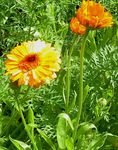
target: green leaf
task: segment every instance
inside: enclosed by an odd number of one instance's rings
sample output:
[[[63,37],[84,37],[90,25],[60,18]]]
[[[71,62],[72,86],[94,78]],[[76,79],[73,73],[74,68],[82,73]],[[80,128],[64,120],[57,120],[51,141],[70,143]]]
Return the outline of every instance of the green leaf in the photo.
[[[107,136],[105,135],[98,135],[100,136],[96,136],[96,138],[92,140],[92,141],[89,145],[87,149],[88,150],[97,150],[103,146],[106,140]]]
[[[60,117],[58,121],[57,128],[57,141],[60,149],[66,149],[66,122],[65,118]]]
[[[106,134],[107,136],[107,141],[113,145],[113,146],[118,148],[118,136],[116,135],[110,134],[112,133],[108,133]]]
[[[56,150],[55,146],[51,140],[42,130],[38,129],[37,130],[43,139],[49,144],[52,149],[52,150]]]
[[[75,107],[77,95],[76,91],[74,91],[74,94],[71,105],[70,104],[69,110],[73,110],[74,106]]]
[[[31,107],[29,107],[28,112],[28,123],[31,124],[29,123],[34,124],[34,115],[33,111]]]
[[[96,31],[89,31],[89,33],[88,38],[90,43],[91,49],[95,49],[93,50],[97,51],[97,47],[96,43],[95,38]]]
[[[34,137],[34,130],[35,126],[34,121],[34,113],[31,107],[29,107],[28,112],[28,124],[29,122],[28,127],[31,133],[32,137]]]
[[[74,128],[71,120],[69,116],[69,115],[66,114],[66,113],[62,113],[57,116],[60,118],[64,118],[67,122],[72,130],[74,130]]]
[[[36,135],[35,138],[36,144],[39,150],[42,150],[41,140],[39,135]]]
[[[74,148],[74,141],[72,137],[67,137],[66,142],[66,144],[67,150],[73,150]]]
[[[86,87],[84,89],[83,102],[84,102],[88,94],[89,90],[89,85],[86,85]]]
[[[73,132],[74,128],[72,122],[69,116],[65,113],[62,113],[58,115],[59,118],[57,126],[57,138],[58,144],[61,149],[66,149],[66,141],[67,135],[65,127],[66,127],[66,123],[68,123],[68,124],[72,130]]]
[[[25,143],[21,141],[16,140],[12,139],[9,135],[10,142],[11,141],[15,147],[19,150],[31,150],[30,146]]]
[[[0,150],[9,150],[7,148],[0,146]]]
[[[78,130],[76,139],[79,139],[80,140],[84,134],[85,135],[86,133],[90,133],[92,131],[97,131],[97,129],[95,125],[91,123],[83,122],[85,123],[80,124],[80,126]]]
[[[0,139],[0,144],[2,144],[6,142],[7,140],[7,138],[3,137],[1,138]]]
[[[78,136],[82,134],[84,134],[89,131],[92,130],[97,130],[96,126],[94,124],[85,122],[81,124],[80,125],[80,126],[78,130]]]

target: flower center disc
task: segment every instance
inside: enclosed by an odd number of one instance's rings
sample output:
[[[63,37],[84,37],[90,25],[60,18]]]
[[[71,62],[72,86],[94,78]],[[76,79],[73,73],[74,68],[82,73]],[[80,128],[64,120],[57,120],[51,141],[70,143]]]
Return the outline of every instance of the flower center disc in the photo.
[[[39,59],[37,55],[35,54],[29,54],[31,55],[27,55],[24,59],[20,61],[19,66],[20,69],[25,72],[37,67],[39,63]]]
[[[36,60],[36,56],[34,55],[30,56],[29,55],[26,59],[27,62],[34,62]]]

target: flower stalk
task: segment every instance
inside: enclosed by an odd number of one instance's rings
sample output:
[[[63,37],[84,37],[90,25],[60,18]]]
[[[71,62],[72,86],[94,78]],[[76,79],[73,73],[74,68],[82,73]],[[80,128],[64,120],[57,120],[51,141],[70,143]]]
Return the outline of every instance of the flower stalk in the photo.
[[[81,115],[82,110],[83,98],[83,75],[84,61],[84,53],[85,47],[87,36],[87,34],[86,34],[83,39],[81,48],[80,53],[80,77],[79,81],[80,79],[79,86],[79,93],[78,106],[79,110],[78,108],[77,119],[77,123],[79,126],[79,123]]]
[[[22,108],[21,108],[21,105],[19,99],[18,99],[18,95],[20,91],[20,88],[18,89],[18,91],[16,91],[16,95],[17,95],[16,97],[16,102],[17,102],[18,110],[19,112],[22,120],[22,123],[23,123],[25,130],[29,138],[30,138],[31,142],[32,143],[34,150],[38,150],[36,143],[35,142],[33,134],[34,135],[34,133],[32,134],[32,132],[30,132],[30,129],[29,129],[23,114],[23,115]],[[30,87],[27,88],[26,94],[23,97],[24,100],[26,98],[26,96],[28,94],[28,92],[30,90]],[[33,132],[34,132],[34,131]]]
[[[19,100],[17,100],[17,103],[20,115],[24,126],[28,136],[29,137],[34,148],[34,150],[38,150],[38,149],[35,142],[33,137],[30,132],[27,125],[22,111],[21,106],[19,102]]]
[[[79,124],[81,116],[82,111],[83,97],[83,76],[84,62],[84,56],[85,46],[87,38],[88,32],[84,35],[80,51],[80,71],[79,86],[79,95],[77,101],[78,107],[77,105],[78,109],[76,120],[75,130],[73,136],[75,140],[77,132],[77,131]]]
[[[70,50],[67,54],[67,68],[66,81],[66,113],[68,113],[69,109],[68,111],[69,107],[69,102],[70,92],[71,78],[71,57],[73,52],[74,44],[77,42],[75,42],[77,38],[76,37],[75,35],[72,42],[73,43],[70,49]]]

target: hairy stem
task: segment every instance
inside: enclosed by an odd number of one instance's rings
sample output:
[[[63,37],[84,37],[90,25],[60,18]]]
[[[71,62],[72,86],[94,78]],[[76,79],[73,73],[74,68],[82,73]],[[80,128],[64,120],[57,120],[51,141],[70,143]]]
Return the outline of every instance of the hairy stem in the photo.
[[[75,140],[77,132],[77,131],[79,124],[81,116],[82,111],[83,97],[83,73],[84,59],[84,53],[86,41],[88,33],[87,31],[87,33],[83,38],[83,39],[80,51],[80,71],[79,86],[79,95],[77,101],[78,107],[77,118],[75,128],[75,129],[73,136]]]

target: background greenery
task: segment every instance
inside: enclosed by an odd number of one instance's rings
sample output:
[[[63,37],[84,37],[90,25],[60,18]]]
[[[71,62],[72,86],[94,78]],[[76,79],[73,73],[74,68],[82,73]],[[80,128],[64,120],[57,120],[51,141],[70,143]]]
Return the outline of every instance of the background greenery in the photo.
[[[16,87],[10,83],[8,77],[4,76],[5,71],[4,64],[6,58],[5,54],[18,44],[24,41],[41,39],[51,43],[57,49],[61,52],[62,64],[61,69],[56,80],[52,81],[50,85],[46,85],[38,89],[34,89],[32,88],[22,102],[25,117],[28,122],[27,116],[29,105],[32,109],[35,117],[35,124],[47,134],[47,136],[51,138],[57,147],[56,130],[58,120],[57,116],[65,110],[63,93],[65,81],[66,65],[67,61],[66,56],[67,52],[72,44],[73,34],[69,28],[69,21],[75,14],[76,6],[81,4],[81,2],[77,0],[67,0],[63,1],[49,0],[41,0],[43,1],[35,0],[1,0],[0,3],[0,77],[0,146],[0,150],[16,150],[9,137],[29,144],[28,138],[23,126],[20,116],[17,110],[17,106],[15,102],[16,95],[15,91]],[[90,32],[89,35],[86,47],[85,55],[84,82],[84,87],[88,88],[89,92],[84,102],[81,122],[86,122],[93,123],[97,129],[91,128],[92,130],[86,133],[86,135],[82,137],[83,142],[80,149],[83,150],[87,149],[88,144],[92,144],[92,139],[97,140],[100,138],[107,137],[107,140],[103,140],[103,143],[95,149],[108,150],[118,150],[118,84],[118,9],[118,4],[117,0],[99,0],[112,14],[114,18],[114,24],[112,28],[98,30]],[[76,45],[71,59],[72,64],[71,67],[71,73],[72,77],[71,86],[70,117],[73,119],[77,111],[76,105],[73,104],[78,91],[79,65],[79,45]],[[43,138],[41,138],[35,129],[36,139],[42,150],[49,150],[50,148]],[[20,100],[28,87],[23,86],[23,93],[19,96]],[[113,136],[106,136],[106,133],[111,133]]]

